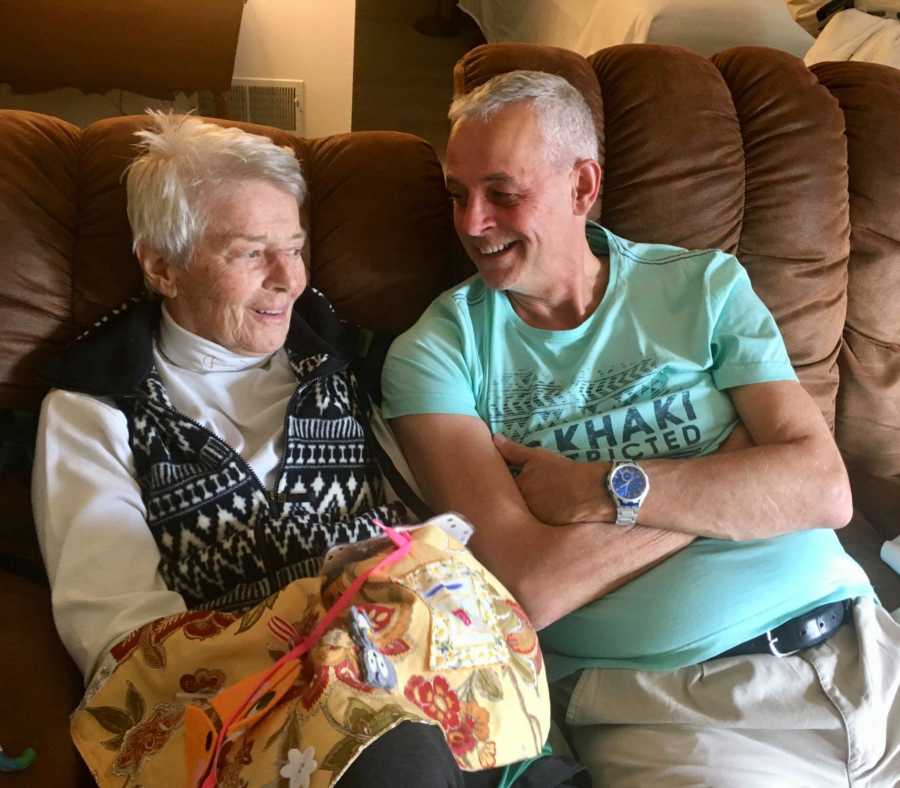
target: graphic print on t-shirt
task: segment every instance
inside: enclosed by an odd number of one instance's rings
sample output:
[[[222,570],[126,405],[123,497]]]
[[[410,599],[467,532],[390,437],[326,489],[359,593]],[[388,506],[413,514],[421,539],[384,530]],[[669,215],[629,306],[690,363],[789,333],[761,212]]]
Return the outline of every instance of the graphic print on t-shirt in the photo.
[[[735,415],[728,399],[721,396],[708,397],[702,389],[680,387],[669,390],[670,371],[653,357],[600,370],[593,377],[581,372],[566,385],[531,370],[503,374],[488,396],[491,428],[525,445],[543,447],[579,461],[627,459],[662,456],[691,456],[707,453],[719,445],[734,424]],[[698,395],[704,399],[703,408],[704,417],[700,417],[695,401]]]

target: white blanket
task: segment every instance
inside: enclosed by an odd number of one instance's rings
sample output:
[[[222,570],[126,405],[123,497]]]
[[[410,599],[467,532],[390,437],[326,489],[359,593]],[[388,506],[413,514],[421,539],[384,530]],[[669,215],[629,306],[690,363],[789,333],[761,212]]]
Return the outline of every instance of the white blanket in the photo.
[[[875,16],[856,9],[847,9],[831,17],[804,58],[805,63],[809,66],[819,62],[832,61],[858,61],[873,62],[900,68],[900,20]],[[900,10],[900,3],[895,4]]]
[[[742,45],[770,46],[802,57],[814,40],[794,23],[783,0],[459,0],[459,6],[477,21],[488,42],[517,41],[559,46],[587,55],[614,44],[644,42],[676,45],[691,49],[707,56],[730,47]]]

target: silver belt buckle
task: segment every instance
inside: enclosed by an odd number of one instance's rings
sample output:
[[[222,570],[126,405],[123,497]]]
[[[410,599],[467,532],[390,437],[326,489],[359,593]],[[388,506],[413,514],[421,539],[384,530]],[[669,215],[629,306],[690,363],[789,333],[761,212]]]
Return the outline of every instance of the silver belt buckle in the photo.
[[[792,656],[798,653],[802,649],[797,649],[783,653],[776,645],[779,639],[777,636],[773,636],[773,630],[769,630],[765,633],[767,639],[768,647],[771,653],[775,656],[780,658]]]

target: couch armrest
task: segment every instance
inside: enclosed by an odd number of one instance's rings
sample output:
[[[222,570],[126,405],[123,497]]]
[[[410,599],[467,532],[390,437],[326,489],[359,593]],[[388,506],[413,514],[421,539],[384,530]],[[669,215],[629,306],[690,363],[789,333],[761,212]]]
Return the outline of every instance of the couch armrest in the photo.
[[[0,742],[9,756],[17,756],[28,746],[38,753],[35,762],[22,772],[3,775],[3,785],[58,786],[62,788],[79,788],[94,784],[69,735],[69,717],[83,694],[82,678],[59,641],[51,616],[49,588],[27,579],[0,570],[0,607],[5,613],[5,624],[0,629],[0,658],[4,667],[0,677],[0,696],[3,700],[3,712],[0,716]]]
[[[3,711],[0,715],[0,744],[13,758],[30,746],[38,753],[35,762],[22,772],[3,774],[2,785],[49,785],[69,788],[95,785],[69,736],[69,716],[83,694],[83,679],[59,640],[52,617],[49,587],[38,547],[30,509],[28,473],[23,470],[0,474],[0,498],[5,504],[0,533],[0,607],[5,619],[0,631],[0,695]]]

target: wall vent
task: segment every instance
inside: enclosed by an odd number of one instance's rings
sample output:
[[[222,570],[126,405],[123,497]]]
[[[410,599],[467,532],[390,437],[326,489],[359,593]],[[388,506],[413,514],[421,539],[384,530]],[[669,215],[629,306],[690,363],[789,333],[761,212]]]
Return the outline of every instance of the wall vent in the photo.
[[[229,106],[229,119],[268,125],[302,136],[305,132],[304,95],[304,81],[298,80],[235,78],[228,96]],[[215,116],[216,112],[213,96],[207,90],[199,93],[198,110],[200,115]]]

